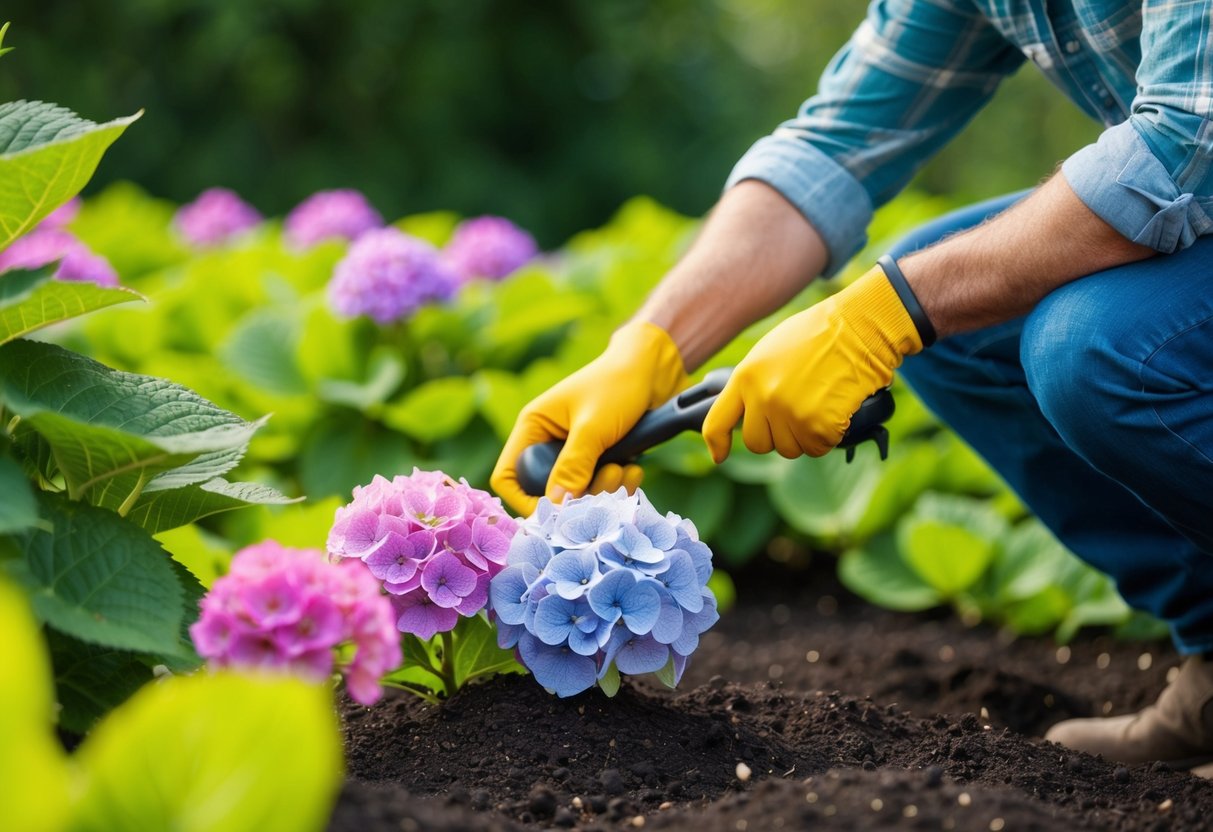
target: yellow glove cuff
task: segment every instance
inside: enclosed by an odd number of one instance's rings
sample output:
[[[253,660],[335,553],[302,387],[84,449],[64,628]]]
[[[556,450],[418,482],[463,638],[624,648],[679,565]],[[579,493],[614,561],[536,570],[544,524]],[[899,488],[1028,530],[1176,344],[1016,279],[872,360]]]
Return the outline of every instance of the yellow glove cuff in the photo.
[[[647,321],[633,321],[623,326],[611,336],[610,353],[618,356],[636,367],[637,372],[650,371],[652,397],[648,405],[648,410],[662,405],[676,393],[687,386],[688,377],[679,349],[667,332],[657,325]]]
[[[835,297],[839,317],[857,335],[873,356],[891,369],[899,366],[904,356],[914,354],[924,349],[922,339],[914,322],[883,270],[877,266],[867,272]]]

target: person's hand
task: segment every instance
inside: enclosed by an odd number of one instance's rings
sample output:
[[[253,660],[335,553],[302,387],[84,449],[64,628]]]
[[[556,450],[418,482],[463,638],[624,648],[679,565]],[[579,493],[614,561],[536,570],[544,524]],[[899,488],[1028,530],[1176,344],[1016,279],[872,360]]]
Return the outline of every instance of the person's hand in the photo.
[[[533,511],[539,499],[525,493],[518,481],[516,467],[519,456],[528,446],[556,439],[566,440],[549,478],[546,495],[555,502],[587,492],[612,491],[622,486],[633,492],[644,476],[639,466],[606,465],[595,476],[595,468],[601,455],[627,433],[646,411],[662,404],[687,385],[687,374],[677,346],[663,329],[651,323],[637,321],[620,328],[613,336],[606,350],[597,358],[529,403],[521,412],[491,475],[491,486],[506,504],[524,516]]]
[[[757,454],[776,450],[786,458],[823,455],[838,444],[864,399],[891,382],[893,372],[907,355],[920,351],[924,345],[914,321],[883,271],[876,266],[843,291],[780,323],[756,344],[734,370],[729,381],[704,420],[703,435],[714,460],[720,464],[730,453],[733,427],[744,417],[742,436],[745,446]]]

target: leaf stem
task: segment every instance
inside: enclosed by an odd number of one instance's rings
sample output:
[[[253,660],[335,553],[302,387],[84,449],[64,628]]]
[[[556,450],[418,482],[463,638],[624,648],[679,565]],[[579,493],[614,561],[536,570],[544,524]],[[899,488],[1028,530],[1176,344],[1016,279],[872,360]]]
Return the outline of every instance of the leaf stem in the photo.
[[[129,512],[133,507],[141,494],[149,478],[147,475],[147,468],[140,471],[139,479],[131,492],[118,509],[117,512],[121,517],[126,517]]]
[[[456,692],[457,686],[454,665],[454,640],[452,631],[441,632],[442,648],[442,663],[440,674],[446,687],[447,699]]]
[[[382,680],[383,685],[392,687],[406,691],[415,695],[432,704],[439,704],[439,699],[429,690],[423,686],[387,679]]]

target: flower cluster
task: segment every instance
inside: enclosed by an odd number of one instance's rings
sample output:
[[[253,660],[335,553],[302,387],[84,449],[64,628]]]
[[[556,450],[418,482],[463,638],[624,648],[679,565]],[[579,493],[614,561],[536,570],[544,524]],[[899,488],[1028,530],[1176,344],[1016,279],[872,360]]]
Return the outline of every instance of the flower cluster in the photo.
[[[337,265],[329,286],[329,296],[333,309],[344,317],[368,316],[382,326],[406,318],[427,301],[450,299],[458,285],[457,275],[440,258],[437,250],[428,243],[393,228],[370,230],[361,235]]]
[[[508,566],[491,581],[490,608],[498,620],[499,645],[516,646],[520,659],[543,686],[564,698],[587,689],[614,669],[628,675],[662,671],[671,665],[674,684],[680,679],[689,655],[697,648],[700,635],[718,620],[715,597],[706,585],[712,571],[711,553],[689,520],[658,512],[640,490],[630,496],[622,489],[613,493],[580,497],[557,506],[543,497],[534,515],[523,523],[507,554]]]
[[[53,211],[42,220],[38,227],[60,229],[64,228],[75,220],[79,213],[82,203],[81,197],[76,196]]]
[[[47,225],[45,221],[32,231],[12,242],[9,247],[0,252],[0,273],[15,269],[36,269],[58,261],[58,267],[53,278],[68,281],[90,281],[109,288],[119,284],[117,273],[105,258],[92,252],[87,246],[67,231],[54,225]]]
[[[297,206],[285,217],[284,230],[287,240],[292,246],[303,249],[330,238],[354,240],[366,231],[383,226],[382,216],[370,204],[363,194],[354,189],[336,189],[316,192]]]
[[[321,682],[334,670],[334,648],[352,642],[354,654],[341,668],[351,697],[362,704],[372,704],[381,696],[380,677],[402,664],[402,656],[391,603],[380,593],[379,584],[361,563],[331,563],[317,550],[288,549],[271,540],[243,549],[234,556],[229,574],[218,579],[201,603],[201,616],[189,632],[200,654],[219,667],[284,670]]]
[[[355,488],[352,502],[338,510],[327,542],[330,556],[362,560],[390,595],[401,631],[425,639],[454,628],[460,615],[473,616],[486,606],[490,578],[502,570],[517,524],[504,512],[499,499],[443,474],[414,469],[413,474],[388,480],[378,475],[369,485]]]
[[[537,256],[538,250],[534,237],[505,218],[492,216],[483,216],[462,222],[443,251],[443,257],[464,281],[476,278],[502,279]]]
[[[181,207],[174,218],[174,225],[185,240],[193,245],[200,247],[216,246],[225,243],[258,225],[262,219],[261,214],[232,190],[217,187],[206,190],[193,201]]]

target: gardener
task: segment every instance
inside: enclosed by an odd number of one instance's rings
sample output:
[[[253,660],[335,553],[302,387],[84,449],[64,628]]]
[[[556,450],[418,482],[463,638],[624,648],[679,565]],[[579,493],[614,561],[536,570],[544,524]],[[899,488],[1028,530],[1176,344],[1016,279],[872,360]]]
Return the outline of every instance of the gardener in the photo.
[[[886,201],[989,100],[1001,80],[1029,58],[1080,107],[1107,126],[1097,143],[1079,149],[1040,187],[956,211],[917,230],[848,288],[775,326],[741,361],[704,423],[704,438],[717,463],[728,455],[736,422],[750,451],[822,456],[840,441],[852,413],[899,368],[921,398],[996,468],[1015,491],[1073,552],[1114,578],[1127,602],[1168,622],[1186,662],[1156,704],[1131,717],[1062,722],[1047,737],[1124,763],[1160,760],[1185,769],[1213,760],[1213,663],[1201,657],[1213,647],[1213,236],[1213,146],[1213,0],[1165,3],[1122,0],[885,0],[876,2],[796,117],[756,143],[736,166],[700,237],[601,356],[526,406],[493,473],[493,486],[516,511],[527,512],[535,503],[518,486],[514,464],[524,446],[568,436],[548,485],[551,499],[640,482],[637,467],[606,466],[591,480],[597,459],[648,410],[671,397],[693,371],[748,325],[784,305],[817,275],[832,276],[862,247],[873,208]]]

